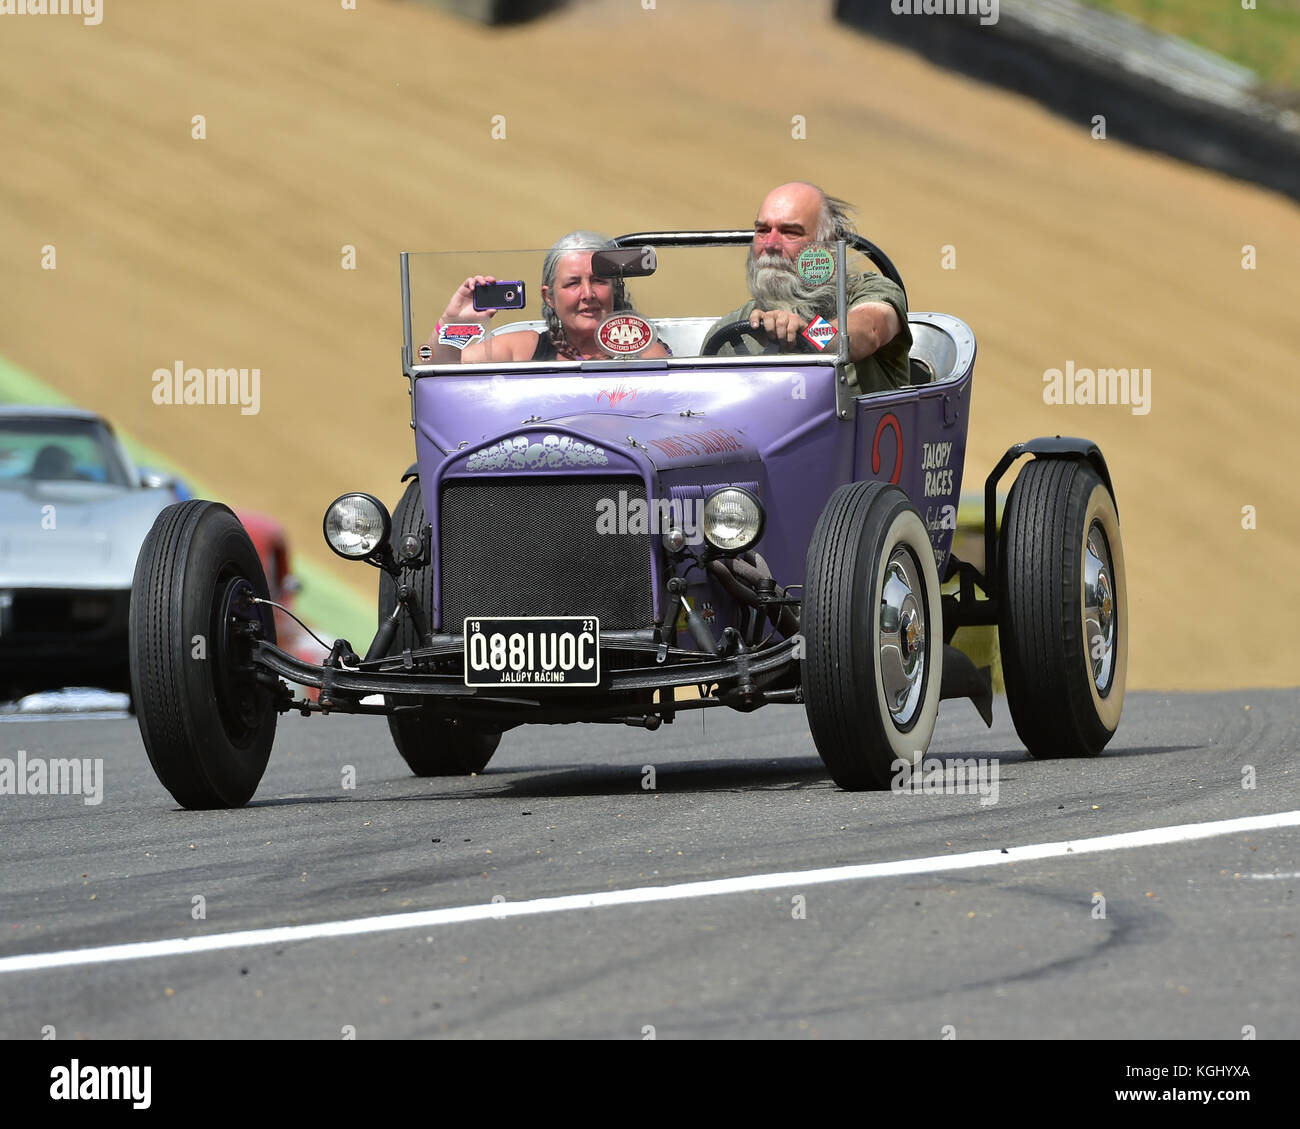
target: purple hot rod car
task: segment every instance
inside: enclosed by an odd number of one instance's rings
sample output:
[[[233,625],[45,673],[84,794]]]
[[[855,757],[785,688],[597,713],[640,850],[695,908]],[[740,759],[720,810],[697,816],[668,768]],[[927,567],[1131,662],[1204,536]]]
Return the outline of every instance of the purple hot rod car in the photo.
[[[592,272],[620,277],[622,307],[602,327],[608,360],[505,360],[505,334],[545,332],[528,309],[498,310],[487,333],[464,329],[485,347],[458,365],[423,344],[448,297],[467,276],[536,280],[544,251],[401,255],[405,363],[416,457],[394,513],[369,493],[343,495],[325,513],[325,537],[337,553],[378,567],[378,631],[363,653],[341,638],[320,666],[278,649],[263,570],[245,532],[222,505],[191,499],[161,513],[139,556],[131,605],[132,679],[141,731],[155,772],[182,806],[238,806],[253,796],[268,759],[280,712],[384,713],[400,755],[418,776],[481,772],[506,731],[526,723],[619,722],[654,729],[691,709],[801,704],[827,771],[845,789],[882,788],[927,751],[941,697],[968,697],[991,725],[990,677],[949,643],[960,625],[997,625],[1010,710],[1019,736],[1034,756],[1096,756],[1116,731],[1124,694],[1127,636],[1124,560],[1111,480],[1101,452],[1088,440],[1044,437],[1013,446],[987,477],[984,572],[952,556],[976,349],[971,329],[949,314],[911,312],[911,385],[855,396],[842,333],[809,334],[794,351],[778,351],[743,323],[715,326],[719,313],[742,300],[750,231],[632,233],[592,259]],[[867,239],[824,244],[811,277],[835,292],[836,325],[842,326],[852,273],[870,263],[902,286],[891,260]],[[1020,456],[1028,455],[1010,492],[999,530],[996,484]],[[320,688],[318,701],[294,700],[286,682]]]

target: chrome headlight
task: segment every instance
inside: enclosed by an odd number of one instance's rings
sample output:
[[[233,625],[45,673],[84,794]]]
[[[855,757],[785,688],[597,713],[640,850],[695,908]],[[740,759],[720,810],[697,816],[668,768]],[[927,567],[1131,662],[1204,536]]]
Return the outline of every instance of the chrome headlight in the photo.
[[[703,513],[703,534],[713,547],[725,553],[737,553],[748,549],[761,538],[765,521],[765,512],[758,498],[748,490],[737,487],[726,487],[713,492],[705,502]]]
[[[350,493],[337,498],[327,509],[324,520],[324,535],[331,549],[346,559],[359,560],[370,556],[388,541],[391,531],[391,518],[385,506],[377,499],[365,493]]]

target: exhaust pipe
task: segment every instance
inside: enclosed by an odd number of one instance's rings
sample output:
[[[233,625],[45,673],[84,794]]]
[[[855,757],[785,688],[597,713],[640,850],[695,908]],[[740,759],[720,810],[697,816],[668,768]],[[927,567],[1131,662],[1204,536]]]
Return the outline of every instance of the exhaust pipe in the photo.
[[[751,550],[736,558],[712,560],[707,566],[708,573],[734,598],[745,605],[763,610],[774,627],[784,636],[788,638],[799,632],[799,620],[789,606],[765,604],[759,595],[757,589],[761,581],[770,581],[778,597],[785,598],[786,592],[775,581],[765,559],[756,552]]]

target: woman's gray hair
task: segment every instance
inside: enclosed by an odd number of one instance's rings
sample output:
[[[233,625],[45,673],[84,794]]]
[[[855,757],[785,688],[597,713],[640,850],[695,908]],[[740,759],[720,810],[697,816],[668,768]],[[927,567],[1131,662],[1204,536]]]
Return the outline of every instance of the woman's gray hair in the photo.
[[[574,251],[591,252],[616,248],[617,244],[611,239],[598,233],[586,230],[576,230],[565,235],[553,245],[544,258],[542,269],[542,285],[549,290],[553,290],[560,260],[565,255]],[[577,351],[569,343],[562,323],[556,310],[542,298],[542,311],[547,327],[548,336],[560,355],[575,355]],[[617,276],[613,281],[613,308],[615,312],[632,308],[623,278]]]

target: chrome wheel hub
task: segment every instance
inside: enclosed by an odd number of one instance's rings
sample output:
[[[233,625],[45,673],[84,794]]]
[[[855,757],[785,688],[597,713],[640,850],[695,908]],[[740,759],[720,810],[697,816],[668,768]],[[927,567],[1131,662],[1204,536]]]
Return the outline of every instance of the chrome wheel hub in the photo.
[[[1094,521],[1089,529],[1084,551],[1083,606],[1084,636],[1088,650],[1092,677],[1098,692],[1104,695],[1109,691],[1114,668],[1116,627],[1112,565],[1108,545],[1100,523]]]
[[[924,593],[918,566],[908,550],[900,547],[894,550],[887,563],[881,593],[879,647],[879,666],[884,697],[893,721],[902,728],[915,720],[925,681],[927,645]]]

